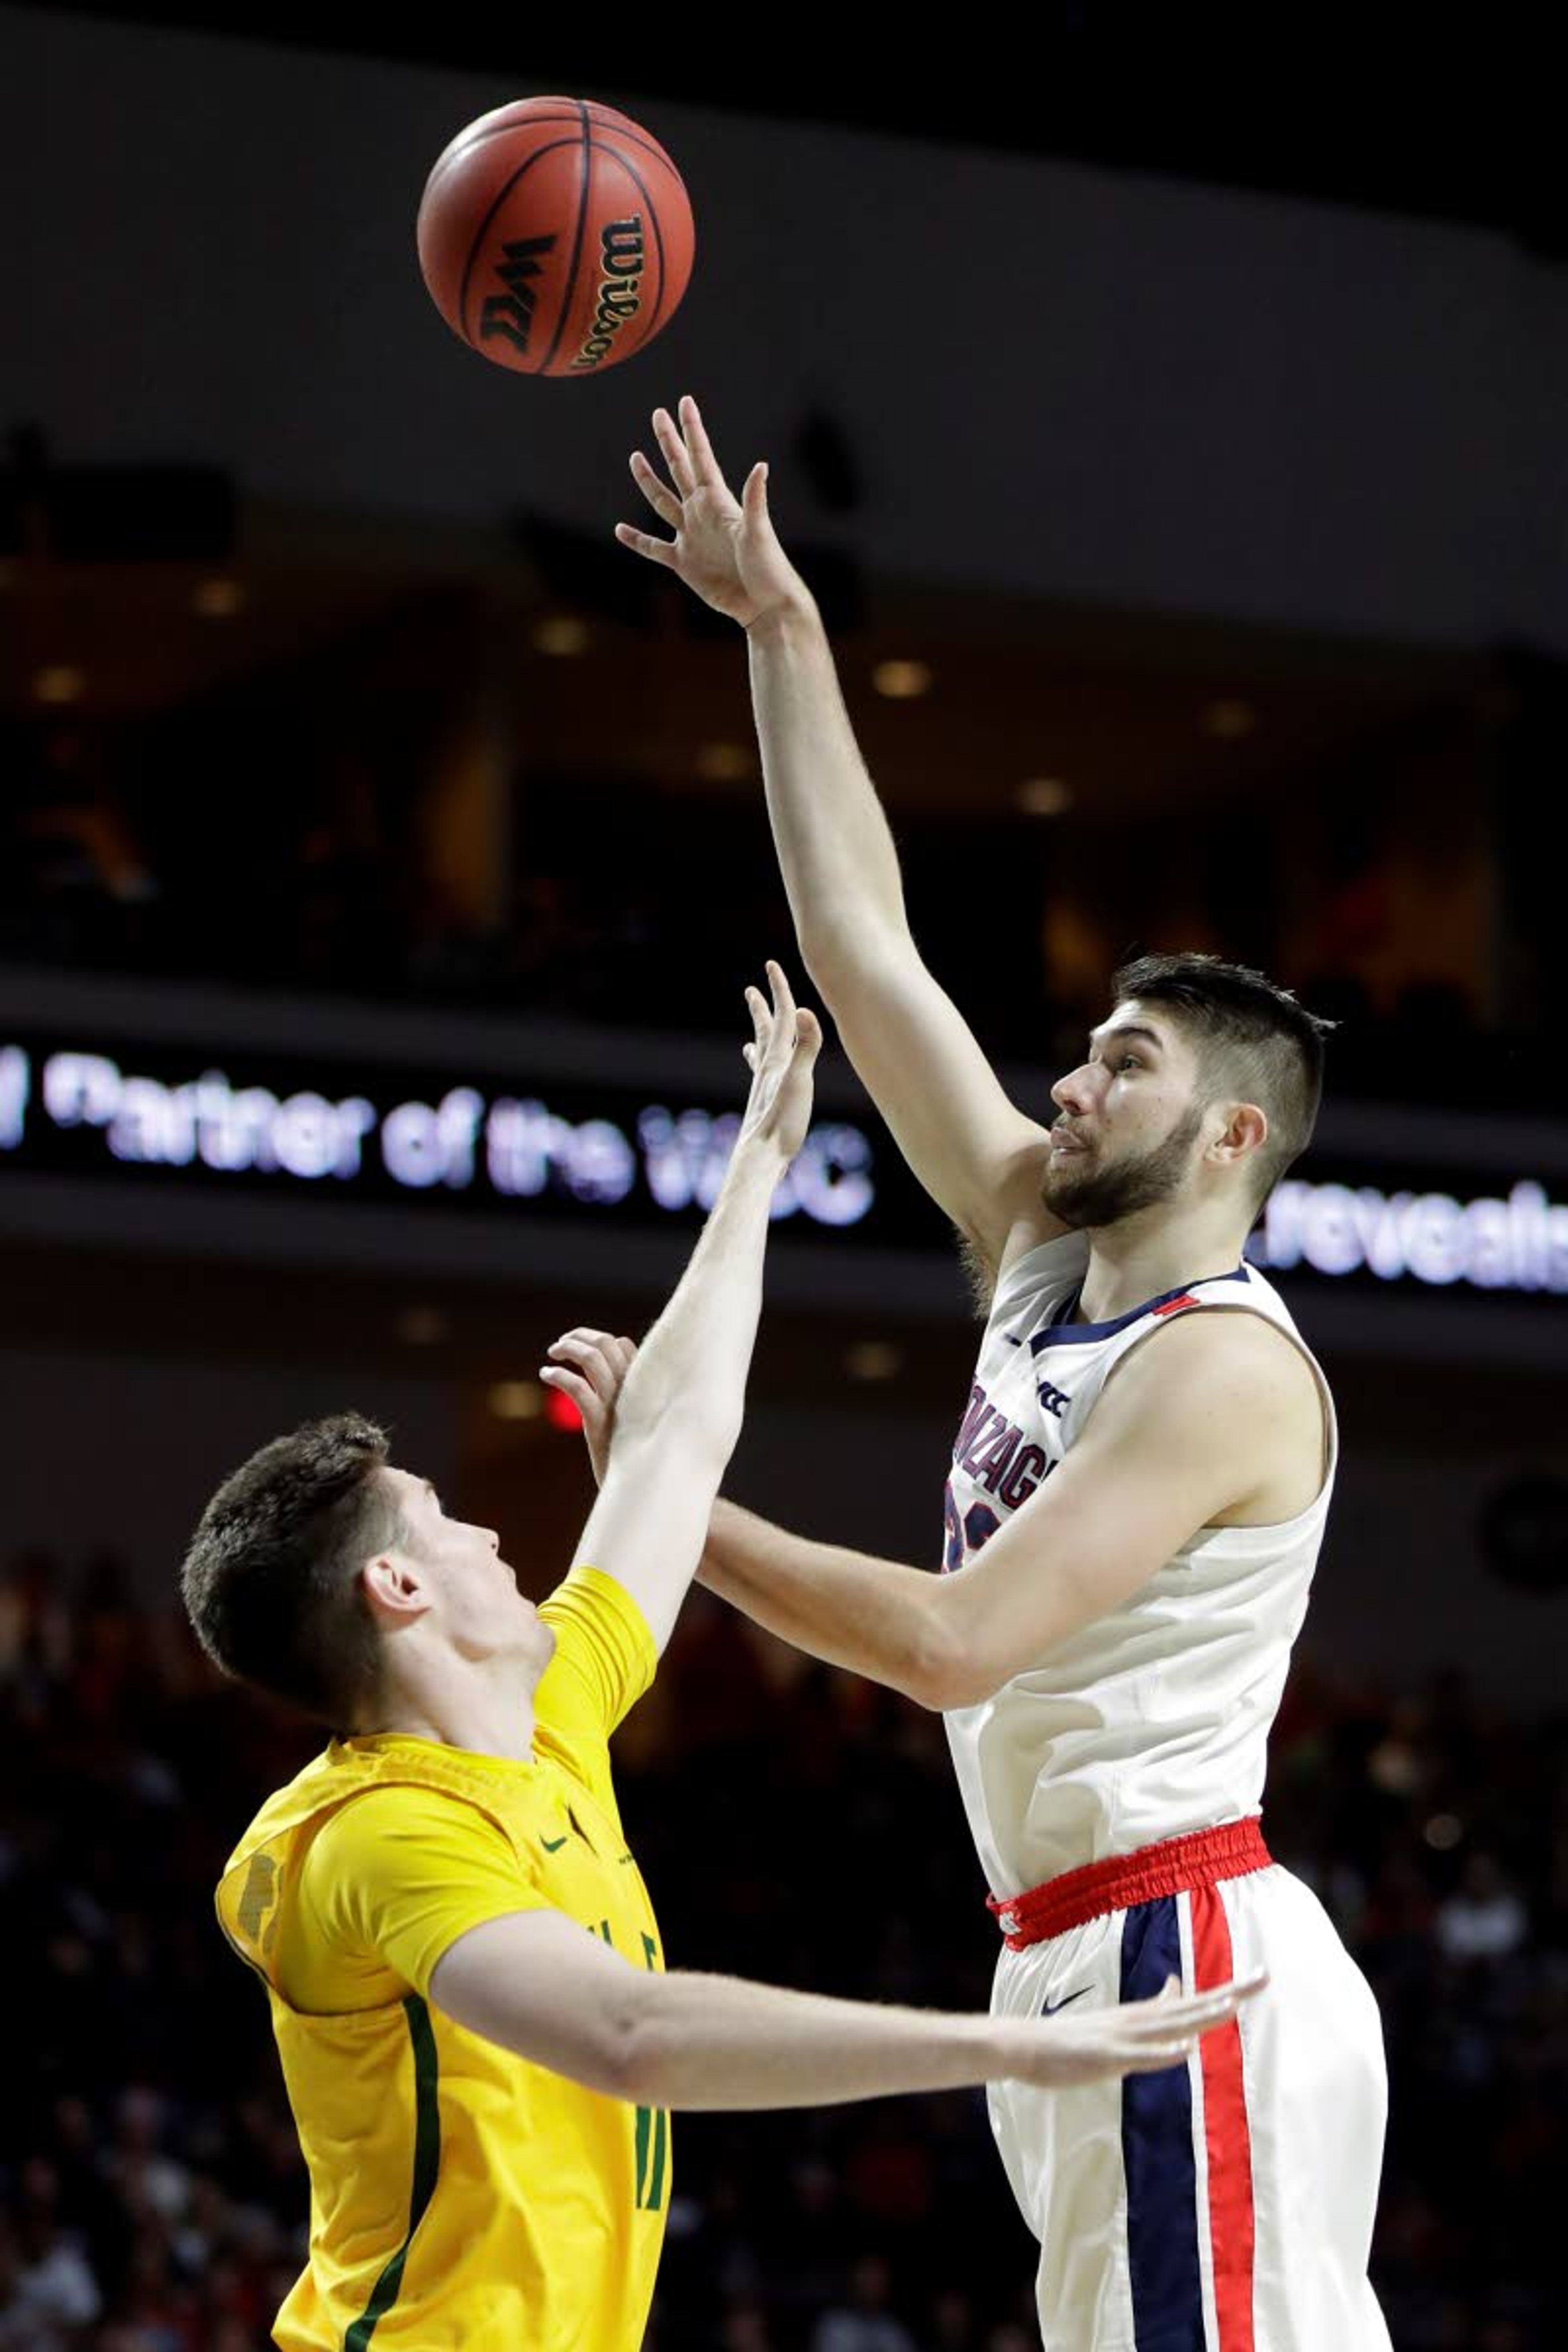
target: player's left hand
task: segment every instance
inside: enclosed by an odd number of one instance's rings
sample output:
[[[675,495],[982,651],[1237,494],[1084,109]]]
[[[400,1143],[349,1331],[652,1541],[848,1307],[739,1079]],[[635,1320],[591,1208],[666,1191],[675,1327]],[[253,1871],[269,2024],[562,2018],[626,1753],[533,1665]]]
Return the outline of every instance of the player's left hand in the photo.
[[[569,1397],[582,1413],[584,1436],[595,1481],[603,1486],[612,1438],[616,1401],[637,1351],[633,1339],[578,1326],[557,1339],[546,1352],[552,1360],[539,1371],[542,1381]]]
[[[822,1044],[821,1024],[810,1010],[797,1007],[783,968],[771,959],[765,967],[772,997],[772,1006],[756,987],[748,987],[745,992],[753,1024],[753,1038],[742,1050],[753,1077],[738,1145],[763,1139],[778,1149],[785,1164],[798,1152],[807,1132],[814,1098],[813,1069]]]

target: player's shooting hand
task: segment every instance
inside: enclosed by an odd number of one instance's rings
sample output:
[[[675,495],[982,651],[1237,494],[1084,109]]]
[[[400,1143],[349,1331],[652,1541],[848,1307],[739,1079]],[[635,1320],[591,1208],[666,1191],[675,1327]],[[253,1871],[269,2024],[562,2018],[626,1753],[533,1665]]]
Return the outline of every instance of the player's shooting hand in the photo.
[[[822,1029],[814,1013],[796,1006],[783,968],[770,959],[765,967],[772,995],[771,1007],[758,988],[749,986],[745,993],[753,1022],[753,1038],[742,1050],[753,1077],[737,1148],[756,1138],[776,1148],[786,1164],[799,1150],[807,1131],[814,1097],[813,1070],[822,1042]]]
[[[778,541],[768,512],[766,465],[753,465],[737,501],[718,465],[695,401],[687,396],[679,403],[679,422],[662,408],[654,412],[653,428],[668,471],[668,481],[639,450],[629,460],[633,476],[654,514],[674,535],[667,540],[618,523],[615,533],[621,543],[650,561],[670,569],[706,603],[747,628],[765,613],[790,603],[810,604],[809,593]]]
[[[579,1408],[595,1482],[603,1486],[613,1433],[616,1407],[619,1393],[637,1351],[633,1340],[579,1326],[561,1336],[546,1351],[552,1360],[540,1370],[541,1381],[568,1396]]]
[[[1202,2035],[1226,2024],[1268,1984],[1266,1971],[1195,1994],[1182,1995],[1173,1977],[1159,1995],[1141,2001],[1096,2010],[1073,2008],[1018,2029],[1026,2040],[1009,2073],[1041,2086],[1052,2087],[1154,2071],[1184,2062],[1195,2052]]]

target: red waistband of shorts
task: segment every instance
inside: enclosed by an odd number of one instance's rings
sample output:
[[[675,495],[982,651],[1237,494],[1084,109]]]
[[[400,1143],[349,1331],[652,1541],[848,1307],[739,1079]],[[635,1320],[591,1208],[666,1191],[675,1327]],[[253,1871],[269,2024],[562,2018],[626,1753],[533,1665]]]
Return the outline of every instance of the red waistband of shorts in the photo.
[[[1061,1874],[1011,1898],[986,1897],[1009,1949],[1016,1950],[1059,1935],[1097,1917],[1169,1895],[1249,1874],[1272,1864],[1257,1815],[1155,1843],[1122,1855],[1111,1856]]]

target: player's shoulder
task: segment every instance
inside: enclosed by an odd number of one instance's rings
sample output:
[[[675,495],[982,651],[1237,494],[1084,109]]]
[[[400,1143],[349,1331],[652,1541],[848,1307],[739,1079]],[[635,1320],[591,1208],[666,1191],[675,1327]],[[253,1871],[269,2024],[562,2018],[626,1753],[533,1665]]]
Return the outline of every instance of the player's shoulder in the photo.
[[[578,1561],[539,1607],[539,1616],[560,1634],[571,1626],[619,1637],[636,1647],[652,1646],[652,1637],[642,1611],[633,1594],[609,1572],[589,1562]]]
[[[1211,1297],[1184,1295],[1150,1317],[1151,1326],[1134,1353],[1144,1354],[1158,1347],[1163,1360],[1278,1368],[1281,1378],[1300,1370],[1311,1378],[1306,1349],[1284,1322],[1243,1298],[1218,1300]]]
[[[583,1706],[607,1733],[648,1686],[656,1675],[659,1653],[647,1621],[635,1597],[616,1578],[588,1563],[579,1561],[539,1609],[540,1620],[554,1636],[554,1648],[534,1693],[535,1719],[540,1726],[583,1728]]]
[[[500,1835],[490,1812],[478,1797],[421,1780],[379,1781],[346,1800],[324,1818],[313,1836],[305,1867],[311,1875],[342,1869],[356,1862],[396,1849],[406,1852],[433,1843],[464,1843],[476,1838],[489,1843]]]
[[[1122,1403],[1173,1415],[1211,1412],[1218,1399],[1245,1421],[1299,1404],[1318,1409],[1319,1380],[1304,1347],[1284,1325],[1264,1312],[1240,1305],[1218,1307],[1194,1298],[1144,1330],[1112,1371],[1106,1390],[1120,1391]]]

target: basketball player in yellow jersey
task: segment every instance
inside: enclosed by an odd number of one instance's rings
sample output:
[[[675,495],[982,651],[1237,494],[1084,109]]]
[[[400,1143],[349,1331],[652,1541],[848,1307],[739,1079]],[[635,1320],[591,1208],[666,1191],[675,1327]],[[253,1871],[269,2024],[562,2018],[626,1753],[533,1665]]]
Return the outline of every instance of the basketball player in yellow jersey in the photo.
[[[321,1717],[335,1732],[328,1749],[264,1807],[237,1846],[217,1894],[223,1928],[263,1979],[311,2188],[309,2263],[275,2324],[282,2352],[637,2352],[651,2298],[671,2179],[668,2109],[781,2107],[1020,2077],[1043,2087],[1170,2065],[1235,2012],[1254,1984],[1132,2004],[1105,2016],[1002,2021],[843,2002],[717,1977],[664,1973],[658,1927],[618,1820],[605,1742],[651,1679],[698,1561],[719,1483],[739,1433],[773,1187],[805,1135],[820,1030],[772,966],[773,1007],[753,990],[751,1097],[722,1189],[686,1273],[628,1373],[629,1349],[583,1330],[557,1341],[546,1376],[592,1409],[602,1487],[567,1579],[538,1611],[521,1595],[493,1532],[450,1518],[426,1481],[389,1461],[384,1433],[353,1414],[316,1423],[261,1448],[211,1498],[184,1564],[184,1595],[200,1639],[223,1668]]]

